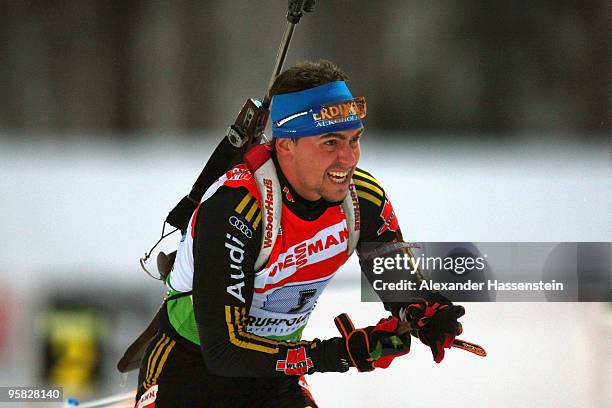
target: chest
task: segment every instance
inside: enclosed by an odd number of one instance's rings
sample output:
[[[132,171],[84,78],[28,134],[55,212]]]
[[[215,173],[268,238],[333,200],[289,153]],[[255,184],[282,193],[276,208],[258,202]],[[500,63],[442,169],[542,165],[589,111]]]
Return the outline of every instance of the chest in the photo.
[[[281,230],[275,243],[269,259],[264,268],[255,274],[255,292],[262,293],[288,285],[298,285],[327,280],[347,261],[348,235],[348,230],[345,217],[340,207],[328,208],[323,215],[314,221],[304,221],[284,207],[282,211]]]

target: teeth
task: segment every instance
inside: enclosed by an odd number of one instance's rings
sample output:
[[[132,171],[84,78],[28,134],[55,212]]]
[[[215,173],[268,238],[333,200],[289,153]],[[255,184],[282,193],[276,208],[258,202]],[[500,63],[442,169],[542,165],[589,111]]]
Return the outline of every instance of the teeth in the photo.
[[[328,172],[329,177],[330,175],[331,180],[339,184],[345,182],[348,174],[348,172],[332,171]]]

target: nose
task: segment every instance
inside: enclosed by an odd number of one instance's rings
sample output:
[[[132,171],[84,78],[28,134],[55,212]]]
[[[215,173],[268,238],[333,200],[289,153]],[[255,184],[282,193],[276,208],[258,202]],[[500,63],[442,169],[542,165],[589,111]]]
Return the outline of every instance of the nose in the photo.
[[[338,164],[344,167],[352,167],[356,165],[359,158],[359,147],[354,147],[349,144],[351,143],[342,143],[340,147],[339,147],[337,151],[338,157]]]

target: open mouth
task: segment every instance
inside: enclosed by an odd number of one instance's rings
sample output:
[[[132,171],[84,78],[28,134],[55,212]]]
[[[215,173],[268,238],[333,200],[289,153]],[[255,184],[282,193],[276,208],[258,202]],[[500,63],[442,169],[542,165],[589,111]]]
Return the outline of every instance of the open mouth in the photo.
[[[334,183],[341,184],[345,183],[348,179],[350,172],[348,171],[329,171],[328,170],[327,175]]]

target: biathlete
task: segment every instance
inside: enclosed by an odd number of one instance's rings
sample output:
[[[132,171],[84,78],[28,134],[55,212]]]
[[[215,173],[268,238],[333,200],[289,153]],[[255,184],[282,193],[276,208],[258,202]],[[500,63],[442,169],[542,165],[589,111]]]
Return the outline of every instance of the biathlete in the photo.
[[[364,274],[371,278],[372,261],[369,253],[396,252],[402,236],[392,205],[383,188],[372,174],[357,167],[366,108],[364,97],[354,98],[347,85],[347,76],[330,61],[303,62],[288,69],[278,76],[270,90],[273,140],[248,150],[242,162],[224,174],[208,189],[193,216],[179,245],[172,271],[166,281],[169,292],[161,314],[160,329],[147,348],[139,373],[136,407],[218,407],[224,406],[317,407],[305,382],[304,375],[320,372],[368,371],[389,366],[394,358],[409,353],[411,332],[399,330],[402,322],[418,326],[418,338],[431,348],[435,362],[440,362],[462,327],[457,320],[465,311],[435,292],[417,293],[412,301],[384,304],[391,315],[368,327],[356,329],[345,313],[334,320],[342,335],[333,338],[305,340],[301,337],[317,301],[336,272],[356,251]]]

